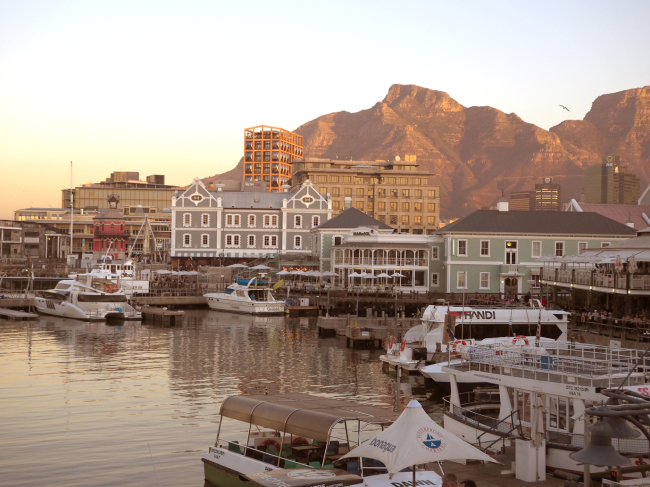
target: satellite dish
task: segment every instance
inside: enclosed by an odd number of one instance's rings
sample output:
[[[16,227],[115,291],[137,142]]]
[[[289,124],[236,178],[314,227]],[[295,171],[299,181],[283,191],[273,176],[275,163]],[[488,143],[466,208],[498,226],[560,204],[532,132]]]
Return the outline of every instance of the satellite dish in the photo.
[[[395,161],[398,162],[400,161],[400,156],[395,156]]]
[[[544,179],[545,184],[546,183],[550,183],[551,182],[551,178],[548,178],[548,177]]]

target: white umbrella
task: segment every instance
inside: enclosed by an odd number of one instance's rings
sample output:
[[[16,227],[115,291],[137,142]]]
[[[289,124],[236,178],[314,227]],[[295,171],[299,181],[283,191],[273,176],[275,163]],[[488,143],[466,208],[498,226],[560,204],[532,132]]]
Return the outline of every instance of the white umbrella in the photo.
[[[281,276],[291,274],[291,272],[286,270],[280,270],[280,271],[276,273],[276,275],[280,275]]]
[[[249,267],[243,264],[238,264],[238,263],[236,264],[232,264],[227,266],[227,268],[247,268]]]
[[[255,266],[250,269],[254,270],[267,270],[271,269],[271,267],[263,265],[260,264],[260,265]]]
[[[406,277],[406,276],[400,273],[396,272],[391,276],[388,276],[393,278],[398,277]]]
[[[356,272],[352,272],[354,273],[349,274],[348,277],[360,277],[363,275]]]
[[[530,434],[534,445],[538,447],[541,445],[545,437],[545,424],[544,420],[546,411],[541,398],[538,394],[533,407],[534,410],[531,425],[531,432]]]
[[[367,273],[366,273],[361,276],[361,277],[369,279],[374,279],[378,276],[373,275],[375,274]]]
[[[340,459],[351,458],[371,458],[381,461],[387,468],[390,480],[397,473],[406,468],[431,462],[458,459],[473,459],[498,463],[494,459],[447,431],[432,420],[423,409],[418,401],[412,399],[399,418],[389,427],[370,440],[365,442],[345,455]]]
[[[162,269],[164,270],[159,270],[153,271],[156,273],[160,275],[165,275],[173,273],[171,272],[173,271]]]
[[[388,278],[392,277],[388,274],[383,272],[379,274],[375,277],[382,278]]]
[[[310,272],[310,275],[314,277],[322,277],[323,275],[324,274],[319,271],[315,270]]]
[[[292,273],[290,274],[295,275],[305,275],[306,273],[304,271],[300,270],[295,270],[290,272]]]
[[[326,277],[338,277],[339,275],[339,274],[329,271],[327,271],[321,274],[323,275],[321,276]]]

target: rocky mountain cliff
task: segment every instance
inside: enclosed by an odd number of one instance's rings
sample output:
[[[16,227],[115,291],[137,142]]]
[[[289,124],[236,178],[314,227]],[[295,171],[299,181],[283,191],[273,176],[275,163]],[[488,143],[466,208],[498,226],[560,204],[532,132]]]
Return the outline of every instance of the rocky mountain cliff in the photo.
[[[579,195],[584,185],[584,166],[600,162],[602,156],[614,153],[621,155],[621,161],[642,178],[642,186],[650,180],[650,86],[599,97],[583,121],[567,121],[547,131],[522,120],[515,114],[507,114],[490,107],[463,107],[446,93],[411,85],[393,85],[384,99],[371,108],[356,113],[338,112],[322,116],[299,127],[296,131],[304,136],[304,156],[361,160],[392,160],[396,155],[415,154],[421,167],[437,174],[430,182],[441,187],[443,217],[461,216],[476,208],[489,205],[505,191],[530,190],[544,177],[551,177],[562,186],[562,199],[566,201]]]

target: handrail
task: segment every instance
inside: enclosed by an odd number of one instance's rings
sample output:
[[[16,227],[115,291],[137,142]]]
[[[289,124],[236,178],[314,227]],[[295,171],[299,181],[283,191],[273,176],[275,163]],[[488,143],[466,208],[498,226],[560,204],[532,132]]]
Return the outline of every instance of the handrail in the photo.
[[[481,433],[477,438],[479,445],[479,449],[485,452],[493,445],[499,441],[503,441],[503,446],[505,447],[505,439],[515,438],[515,436],[511,435],[512,431],[517,430],[519,436],[523,436],[522,431],[521,420],[519,414],[519,409],[513,411],[507,416],[492,426],[488,428],[488,430]],[[488,445],[484,448],[482,448],[481,441],[481,437],[486,434],[489,433],[495,434],[493,433],[497,431],[496,429],[501,423],[505,423],[509,418],[511,421],[512,427],[507,433],[502,433],[504,436],[495,440]],[[516,421],[518,421],[518,426],[515,426],[515,414],[516,416]]]

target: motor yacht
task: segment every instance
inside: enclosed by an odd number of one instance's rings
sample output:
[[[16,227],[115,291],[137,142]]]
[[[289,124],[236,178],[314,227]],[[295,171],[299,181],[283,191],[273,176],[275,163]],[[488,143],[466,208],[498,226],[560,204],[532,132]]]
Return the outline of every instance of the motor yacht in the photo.
[[[284,314],[285,310],[285,302],[276,300],[273,290],[268,284],[255,277],[251,279],[240,279],[226,288],[223,292],[215,293],[209,293],[204,295],[209,307],[214,310],[257,315],[280,314]]]

